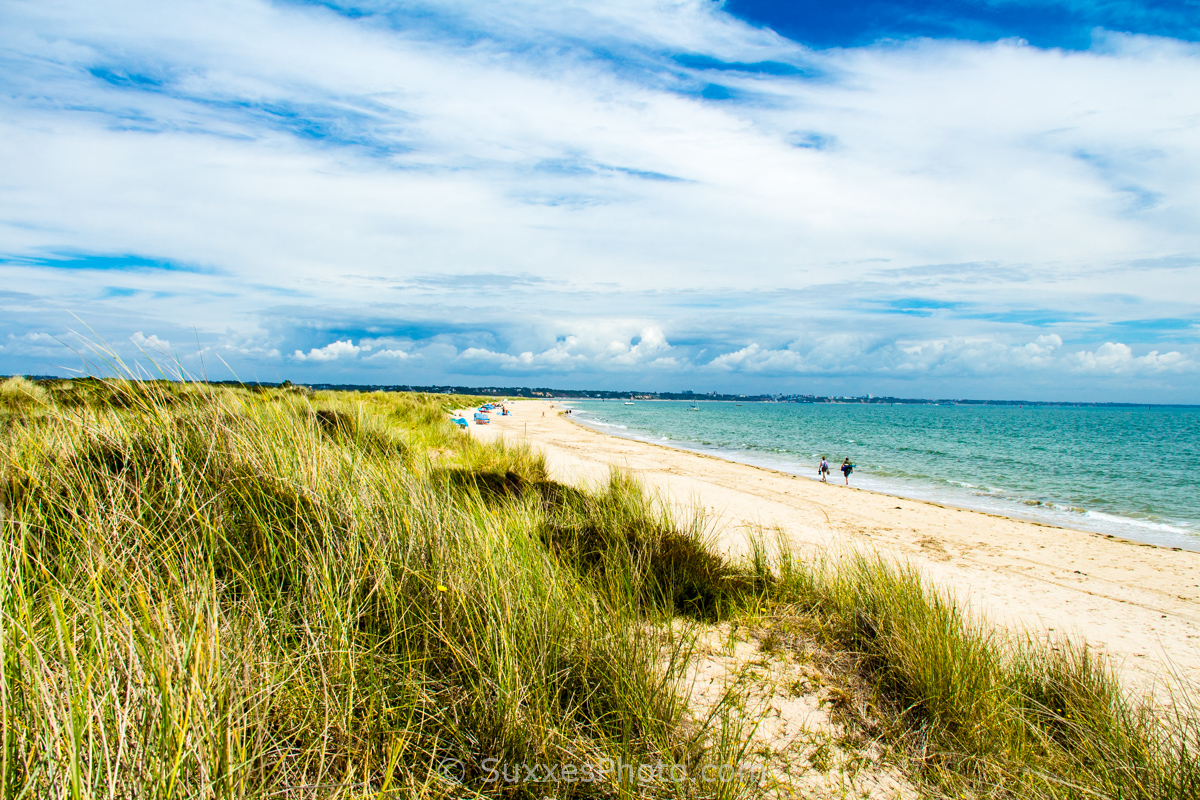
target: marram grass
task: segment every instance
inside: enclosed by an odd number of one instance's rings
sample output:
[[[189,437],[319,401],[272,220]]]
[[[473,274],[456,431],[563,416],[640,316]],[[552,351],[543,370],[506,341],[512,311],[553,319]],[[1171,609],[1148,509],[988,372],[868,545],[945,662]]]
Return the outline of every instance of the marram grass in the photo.
[[[636,765],[742,763],[749,733],[718,708],[704,725],[688,721],[673,678],[688,656],[687,637],[652,636],[680,616],[699,624],[774,604],[833,645],[853,652],[875,689],[891,741],[920,785],[934,795],[1145,798],[1197,796],[1195,714],[1182,697],[1175,715],[1127,699],[1101,659],[1084,650],[1016,642],[974,621],[907,571],[867,558],[820,566],[784,555],[732,566],[704,545],[700,521],[676,519],[621,473],[597,489],[581,489],[552,482],[541,458],[527,449],[478,443],[452,429],[445,411],[471,398],[406,394],[356,394],[95,379],[41,383],[0,381],[0,789],[4,798],[731,797],[755,794],[754,786],[650,779],[619,771],[589,782],[563,780],[565,765],[582,774],[604,764]]]
[[[1081,644],[1015,636],[964,612],[946,593],[930,588],[915,570],[864,553],[820,563],[800,562],[785,552],[775,596],[803,627],[831,645],[856,656],[859,671],[869,679],[892,729],[882,735],[903,752],[915,776],[950,796],[1056,798],[1200,798],[1200,718],[1193,698],[1178,681],[1171,705],[1126,694],[1107,659]]]
[[[406,395],[337,395],[114,381],[76,381],[42,388],[18,381],[0,385],[9,413],[3,435],[0,649],[0,769],[5,797],[324,797],[508,795],[515,786],[486,781],[482,764],[651,763],[715,757],[680,725],[682,705],[668,685],[662,652],[636,628],[669,588],[653,586],[648,554],[603,554],[608,570],[583,575],[547,544],[556,500],[542,461],[525,450],[477,445],[451,428],[444,410],[465,398]],[[617,506],[604,520],[651,538],[665,525],[633,485],[619,481],[592,494],[569,490],[573,503]],[[677,794],[686,786],[633,787],[620,781],[555,786],[556,795],[627,792]]]

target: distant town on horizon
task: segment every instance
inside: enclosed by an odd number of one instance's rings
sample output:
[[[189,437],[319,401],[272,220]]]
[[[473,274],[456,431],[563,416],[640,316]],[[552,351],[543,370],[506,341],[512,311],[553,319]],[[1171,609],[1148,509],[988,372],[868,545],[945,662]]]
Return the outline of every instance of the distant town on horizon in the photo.
[[[309,384],[313,390],[401,391],[509,396],[530,399],[569,399],[711,401],[789,403],[945,405],[1120,407],[1127,408],[1153,407],[1168,408],[1197,408],[1200,404],[1166,404],[1144,403],[1004,400],[949,398],[907,398],[869,394],[860,396],[796,394],[732,394],[716,392],[699,393],[688,390],[677,392],[662,392],[558,389],[553,388],[505,387],[344,385],[336,384]]]
[[[314,390],[373,392],[418,392],[438,394],[457,394],[535,399],[584,399],[662,401],[711,401],[773,403],[830,404],[1025,406],[1113,408],[1200,408],[1200,404],[1073,401],[1008,400],[957,398],[919,398],[867,395],[854,396],[789,393],[763,394],[737,394],[684,390],[676,392],[657,392],[634,390],[567,389],[546,387],[380,384],[293,383],[289,380],[277,382],[214,380],[195,382],[215,385],[272,388],[284,386],[305,386]],[[27,375],[29,380],[88,380],[90,376],[78,378],[50,375]],[[11,376],[0,376],[1,380]]]

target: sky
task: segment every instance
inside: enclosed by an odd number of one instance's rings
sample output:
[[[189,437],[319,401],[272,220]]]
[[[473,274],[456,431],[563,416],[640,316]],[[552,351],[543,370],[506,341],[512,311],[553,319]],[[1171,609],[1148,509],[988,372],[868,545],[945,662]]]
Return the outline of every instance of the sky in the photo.
[[[213,379],[380,384],[435,384],[1200,404],[1200,0],[845,2],[746,0],[514,0],[146,1],[0,0],[0,374],[71,374],[97,344],[132,362]]]

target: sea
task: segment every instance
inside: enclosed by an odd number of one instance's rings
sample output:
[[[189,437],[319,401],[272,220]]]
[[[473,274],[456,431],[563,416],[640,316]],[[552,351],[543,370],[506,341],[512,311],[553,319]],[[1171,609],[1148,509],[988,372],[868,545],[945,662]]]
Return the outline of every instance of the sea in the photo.
[[[591,399],[566,401],[574,421],[610,434],[704,453],[814,479],[821,456],[829,458],[832,481],[844,482],[838,467],[847,456],[855,466],[850,484],[868,490],[1200,552],[1200,408],[940,405],[836,403],[697,402],[651,401],[621,402]]]

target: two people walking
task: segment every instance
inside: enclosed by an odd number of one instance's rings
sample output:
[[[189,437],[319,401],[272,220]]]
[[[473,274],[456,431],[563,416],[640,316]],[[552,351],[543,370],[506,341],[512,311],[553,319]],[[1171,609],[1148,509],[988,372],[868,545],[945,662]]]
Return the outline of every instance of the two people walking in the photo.
[[[830,471],[830,467],[827,460],[823,455],[818,468],[818,473],[822,482],[827,482],[827,478]],[[848,456],[842,464],[840,468],[843,473],[847,487],[849,482],[849,476],[853,471],[854,465],[850,463]]]

